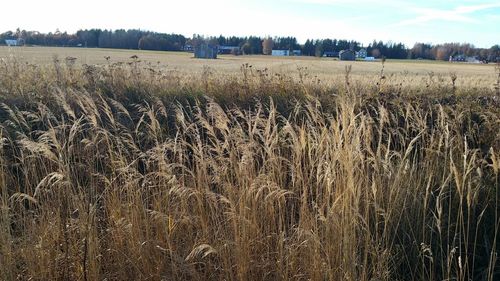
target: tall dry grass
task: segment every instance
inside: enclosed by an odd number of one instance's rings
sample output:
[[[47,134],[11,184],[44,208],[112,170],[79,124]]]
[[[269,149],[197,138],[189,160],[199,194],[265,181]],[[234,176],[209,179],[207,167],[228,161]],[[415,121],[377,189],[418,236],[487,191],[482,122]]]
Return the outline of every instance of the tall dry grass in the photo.
[[[129,64],[76,67],[70,62],[55,58],[51,67],[22,64],[15,60],[4,60],[0,66],[1,131],[0,165],[0,280],[490,280],[500,279],[499,251],[500,119],[499,97],[493,86],[456,88],[453,78],[437,82],[431,76],[426,84],[401,89],[400,78],[380,76],[373,84],[351,78],[348,69],[339,83],[327,86],[302,70],[298,79],[243,65],[238,77],[220,77],[207,68],[202,77],[186,77],[132,59]]]

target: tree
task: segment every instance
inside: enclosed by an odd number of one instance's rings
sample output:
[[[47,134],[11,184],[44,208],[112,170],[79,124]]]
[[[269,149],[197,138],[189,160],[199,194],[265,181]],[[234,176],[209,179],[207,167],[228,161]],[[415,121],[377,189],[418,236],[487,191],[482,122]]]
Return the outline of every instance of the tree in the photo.
[[[315,48],[313,40],[309,40],[309,38],[305,43],[302,49],[302,54],[305,55],[310,56],[314,56],[315,54]]]
[[[330,52],[335,51],[334,45],[332,40],[330,39],[326,39],[322,41],[322,51],[325,52]]]
[[[316,40],[315,43],[315,56],[318,57],[319,57],[323,56],[324,52],[323,48],[323,44],[321,40]]]
[[[247,43],[243,44],[242,49],[243,53],[246,55],[251,54],[252,47],[251,46],[249,42],[245,42]]]
[[[446,60],[448,59],[450,55],[450,51],[446,47],[442,46],[440,47],[438,47],[436,53],[436,60]]]
[[[262,39],[259,37],[251,36],[247,39],[247,43],[249,43],[250,47],[250,52],[247,54],[262,54]]]
[[[273,46],[274,48],[274,43],[272,38],[269,37],[264,39],[262,44],[263,50],[263,54],[266,55],[270,55],[272,54]]]
[[[432,46],[428,44],[419,43],[415,43],[415,44],[411,50],[411,56],[413,59],[422,58],[431,59],[432,57],[431,50]]]
[[[500,62],[500,45],[493,45],[489,50],[488,60],[491,61],[496,62]]]

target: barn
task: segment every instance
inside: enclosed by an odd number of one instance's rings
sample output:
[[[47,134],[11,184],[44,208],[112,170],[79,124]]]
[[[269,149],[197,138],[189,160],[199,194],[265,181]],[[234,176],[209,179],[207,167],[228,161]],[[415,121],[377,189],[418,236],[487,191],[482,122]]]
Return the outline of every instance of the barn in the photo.
[[[339,59],[341,60],[350,61],[354,61],[356,59],[356,55],[355,51],[351,50],[344,50],[339,52]]]
[[[237,46],[219,46],[218,49],[218,54],[230,54],[239,55],[241,52],[240,48]]]
[[[203,43],[194,47],[194,56],[195,58],[208,59],[216,59],[217,57],[218,50],[217,46],[205,43]]]

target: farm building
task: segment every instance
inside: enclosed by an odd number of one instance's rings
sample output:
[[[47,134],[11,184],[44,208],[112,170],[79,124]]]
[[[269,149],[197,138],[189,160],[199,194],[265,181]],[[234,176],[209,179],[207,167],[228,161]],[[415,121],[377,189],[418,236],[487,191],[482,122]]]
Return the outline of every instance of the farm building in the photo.
[[[272,50],[272,56],[288,56],[290,55],[290,51],[288,50]]]
[[[300,56],[301,54],[301,50],[291,50],[293,51],[287,50],[272,50],[272,56]]]
[[[464,62],[466,61],[466,57],[463,55],[458,55],[454,56],[450,56],[449,59],[450,62]]]
[[[194,56],[195,58],[212,59],[216,59],[217,57],[217,46],[209,44],[203,43],[196,46],[194,48]]]
[[[455,56],[450,56],[449,59],[450,62],[459,62],[476,63],[481,63],[481,61],[478,57],[474,56],[457,55]]]
[[[6,45],[9,46],[18,46],[18,42],[19,44],[18,40],[5,40]]]
[[[184,46],[183,49],[184,51],[189,52],[194,52],[194,47],[191,45],[188,44]]]
[[[231,54],[238,55],[241,53],[241,49],[237,46],[219,46],[218,49],[218,54]]]
[[[344,50],[339,52],[339,58],[340,60],[353,61],[357,58],[356,57],[355,51],[351,50]]]
[[[362,49],[357,52],[356,53],[356,57],[359,58],[363,59],[367,57],[368,53],[367,55],[367,51],[366,49]]]
[[[326,51],[323,53],[323,57],[338,57],[339,55],[339,53],[337,52]]]
[[[465,61],[468,63],[481,63],[481,61],[478,57],[474,56],[469,56],[471,57],[466,57]]]

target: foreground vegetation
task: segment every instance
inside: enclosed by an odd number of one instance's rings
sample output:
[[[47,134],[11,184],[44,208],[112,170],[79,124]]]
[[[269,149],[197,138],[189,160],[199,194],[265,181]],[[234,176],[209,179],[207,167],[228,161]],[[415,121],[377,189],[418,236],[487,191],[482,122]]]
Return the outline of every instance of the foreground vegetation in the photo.
[[[301,69],[297,78],[242,66],[239,76],[217,76],[207,67],[201,75],[190,77],[139,62],[136,58],[125,64],[75,67],[72,60],[56,61],[51,67],[25,64],[13,59],[0,62],[1,127],[0,172],[0,280],[424,280],[497,280],[500,276],[499,253],[500,117],[500,75],[495,89],[492,84],[458,86],[457,76],[431,77],[424,83],[403,87],[399,76],[385,76],[383,70],[375,84],[353,79],[347,66],[344,75],[327,84]]]

